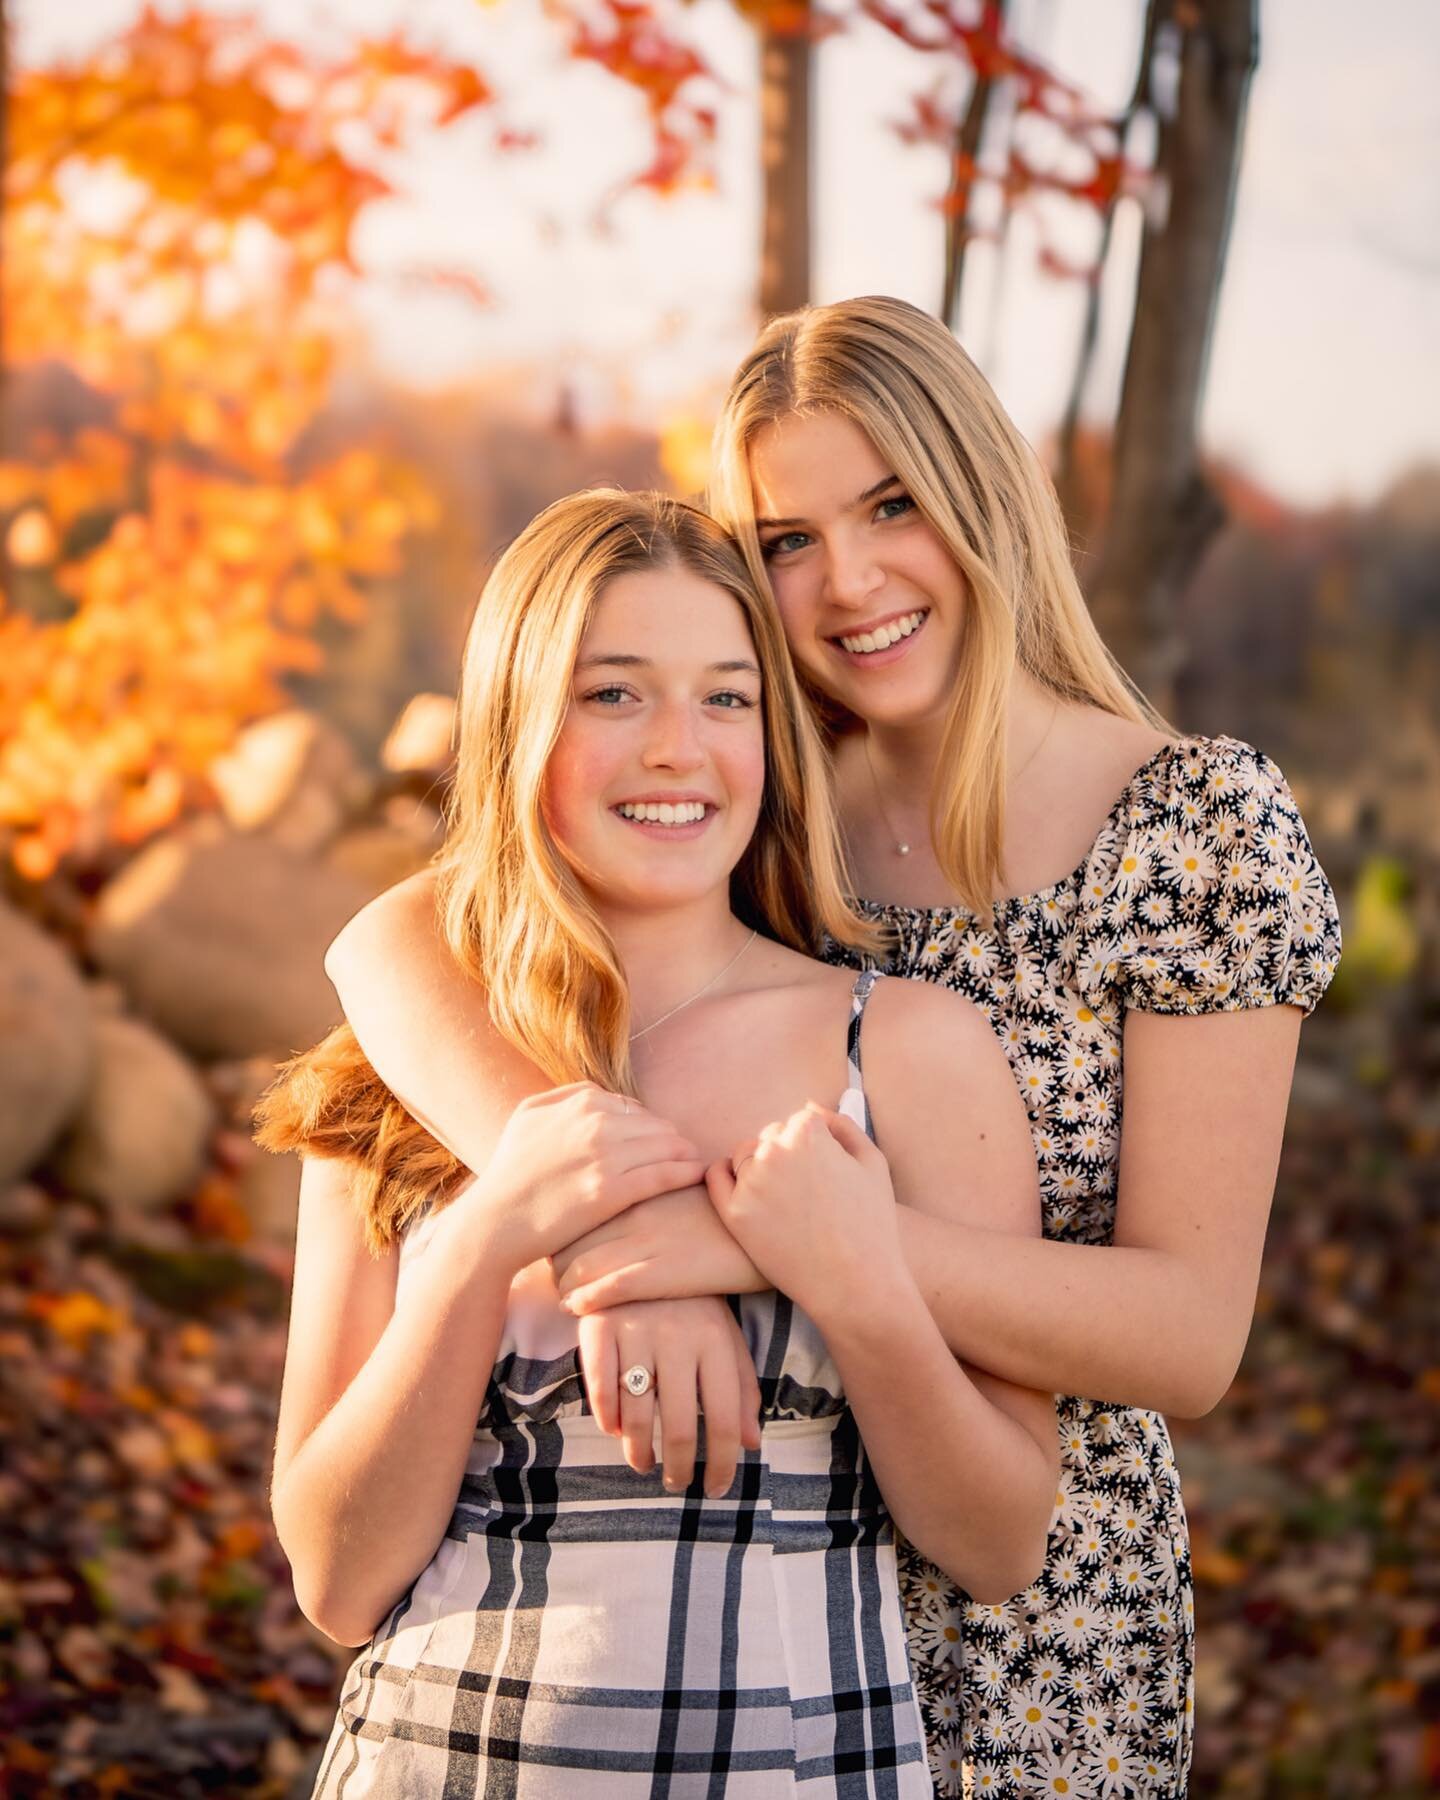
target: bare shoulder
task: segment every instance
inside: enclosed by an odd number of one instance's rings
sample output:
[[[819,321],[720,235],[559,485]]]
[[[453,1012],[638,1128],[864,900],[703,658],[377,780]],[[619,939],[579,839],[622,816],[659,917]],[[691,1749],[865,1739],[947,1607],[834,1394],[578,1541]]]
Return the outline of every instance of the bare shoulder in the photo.
[[[1074,777],[1103,795],[1117,793],[1138,769],[1174,740],[1174,736],[1144,721],[1124,719],[1091,705],[1067,705],[1061,709],[1051,743],[1052,754],[1073,772]]]
[[[1004,1053],[985,1014],[969,999],[943,986],[921,980],[889,976],[877,984],[868,1003],[864,1028],[864,1054],[867,1073],[907,1080],[933,1069],[939,1064],[952,1073],[959,1065],[1009,1076]]]

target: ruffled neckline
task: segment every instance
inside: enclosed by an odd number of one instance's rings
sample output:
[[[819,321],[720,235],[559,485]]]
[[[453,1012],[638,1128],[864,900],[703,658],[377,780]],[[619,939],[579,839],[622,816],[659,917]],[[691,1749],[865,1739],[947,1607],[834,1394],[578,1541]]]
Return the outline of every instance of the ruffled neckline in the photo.
[[[1011,917],[1081,885],[1097,846],[1128,803],[1133,792],[1162,760],[1176,757],[1197,747],[1222,746],[1244,748],[1240,741],[1227,736],[1211,737],[1192,733],[1161,746],[1133,772],[1114,801],[1084,858],[1071,873],[1048,885],[1025,894],[1003,897],[994,903],[995,918]],[[884,922],[911,923],[977,918],[963,903],[922,906],[857,897],[850,902],[863,916]]]

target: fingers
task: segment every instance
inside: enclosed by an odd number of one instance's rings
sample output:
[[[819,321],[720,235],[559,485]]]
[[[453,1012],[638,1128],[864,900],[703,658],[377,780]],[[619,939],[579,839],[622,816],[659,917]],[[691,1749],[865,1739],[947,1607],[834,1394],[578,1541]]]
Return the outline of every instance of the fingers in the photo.
[[[728,1162],[718,1161],[708,1166],[704,1175],[704,1182],[713,1205],[723,1218],[734,1193],[736,1183],[734,1174]]]
[[[619,1371],[619,1352],[613,1327],[609,1320],[601,1316],[582,1320],[579,1333],[579,1348],[581,1368],[592,1413],[600,1430],[607,1435],[615,1435],[620,1429]]]
[[[619,1399],[619,1428],[625,1460],[636,1473],[647,1474],[654,1468],[655,1385],[643,1396],[633,1395],[623,1383],[624,1370],[638,1360],[633,1354],[621,1369],[618,1389]]]
[[[704,1179],[706,1164],[697,1157],[658,1161],[634,1168],[616,1181],[614,1191],[615,1211],[622,1211],[644,1200],[687,1187],[698,1185]]]
[[[817,1107],[816,1112],[826,1125],[832,1137],[840,1147],[857,1160],[865,1161],[883,1154],[862,1128],[845,1115]]]
[[[683,1344],[660,1349],[656,1370],[664,1487],[671,1493],[684,1493],[694,1479],[698,1426],[697,1376],[694,1351]]]
[[[674,1280],[666,1278],[662,1265],[648,1260],[642,1260],[616,1268],[588,1282],[575,1285],[564,1290],[560,1304],[574,1316],[583,1317],[608,1308],[640,1301],[688,1297],[676,1293]]]
[[[757,1371],[747,1342],[737,1325],[734,1335],[735,1355],[740,1406],[740,1441],[744,1448],[758,1451],[761,1446],[761,1420],[762,1397]]]
[[[704,1414],[706,1439],[705,1492],[710,1498],[717,1498],[728,1491],[734,1480],[741,1448],[742,1398],[736,1360],[727,1343],[722,1340],[703,1348],[699,1361],[698,1382],[701,1406]]]

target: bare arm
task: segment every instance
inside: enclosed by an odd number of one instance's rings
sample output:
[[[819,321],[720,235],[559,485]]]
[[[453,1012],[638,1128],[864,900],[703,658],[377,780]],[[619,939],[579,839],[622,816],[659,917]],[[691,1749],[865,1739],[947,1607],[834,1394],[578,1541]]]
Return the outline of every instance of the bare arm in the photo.
[[[956,1360],[934,1312],[907,1256],[908,1305],[898,1314],[899,1293],[885,1309],[892,1323],[886,1332],[879,1307],[858,1308],[826,1334],[891,1509],[906,1535],[979,1599],[1007,1599],[1033,1579],[1043,1565],[1058,1473],[1058,1440],[1052,1387],[1043,1382],[1023,1387]],[[1038,1182],[1027,1119],[1003,1054],[982,1014],[942,990],[886,984],[873,998],[864,1033],[866,1082],[879,1142],[887,1154],[897,1201],[897,1223],[907,1215],[933,1219],[943,1227],[965,1208],[962,1192],[984,1194],[993,1230],[1010,1242],[1033,1247],[1042,1227]],[[902,1380],[896,1376],[892,1338],[898,1317],[904,1336],[915,1336],[914,1363]]]
[[[894,984],[871,1004],[865,1059],[877,1133],[891,1161],[851,1123],[812,1107],[762,1133],[756,1148],[736,1151],[737,1176],[713,1166],[708,1177],[713,1204],[768,1278],[814,1318],[825,1337],[890,1511],[906,1536],[976,1598],[1005,1600],[1033,1580],[1043,1565],[1059,1462],[1053,1396],[1025,1391],[962,1367],[944,1341],[904,1260],[896,1218],[895,1191],[913,1192],[922,1204],[942,1209],[960,1178],[974,1177],[994,1198],[999,1222],[1016,1231],[1040,1232],[1039,1190],[1024,1111],[998,1044],[980,1014],[951,995]]]
[[[963,1358],[1015,1383],[1194,1418],[1215,1407],[1233,1379],[1250,1327],[1301,1016],[1294,1006],[1193,1017],[1131,1013],[1126,1024],[1126,1090],[1114,1246],[1079,1245],[1010,1235],[997,1222],[991,1189],[977,1181],[957,1185],[944,1215],[902,1202],[899,1216],[906,1261],[950,1347]],[[567,1248],[559,1262],[562,1291],[579,1312],[656,1295],[748,1291],[767,1284],[732,1240],[688,1195],[671,1195],[649,1202]]]
[[[278,1535],[292,1566],[297,1598],[310,1620],[339,1642],[362,1643],[433,1556],[453,1509],[493,1365],[513,1279],[560,1244],[645,1195],[699,1175],[698,1165],[674,1159],[686,1149],[669,1127],[641,1112],[623,1111],[615,1096],[584,1082],[522,1100],[486,1151],[486,1167],[434,1221],[432,1242],[397,1297],[398,1252],[369,1257],[348,1164],[311,1159],[304,1164],[290,1328],[271,1499]]]
[[[276,1446],[272,1506],[278,1535],[291,1565],[300,1609],[338,1643],[360,1645],[433,1556],[452,1512],[501,1333],[511,1277],[476,1228],[462,1195],[439,1220],[434,1244],[395,1305],[397,1251],[373,1260],[364,1243],[347,1164],[309,1160],[303,1168],[291,1321]]]
[[[901,1222],[907,1258],[951,1345],[1015,1380],[1190,1418],[1212,1409],[1228,1389],[1247,1340],[1278,1162],[1301,1016],[1295,1007],[1181,1017],[1131,1013],[1126,1021],[1124,1114],[1114,1246],[1083,1246],[998,1236],[977,1222],[957,1227],[909,1209]]]

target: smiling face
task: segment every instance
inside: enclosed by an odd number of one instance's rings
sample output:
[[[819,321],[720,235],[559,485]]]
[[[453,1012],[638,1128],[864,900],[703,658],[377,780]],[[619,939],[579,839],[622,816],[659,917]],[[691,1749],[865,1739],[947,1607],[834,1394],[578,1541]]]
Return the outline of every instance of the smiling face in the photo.
[[[752,444],[749,462],[756,528],[794,659],[819,689],[865,721],[898,726],[919,724],[945,715],[962,654],[966,611],[966,584],[946,548],[863,430],[838,412],[789,415],[761,429]]]
[[[612,579],[600,593],[578,651],[567,714],[546,769],[544,816],[560,851],[597,902],[630,910],[666,909],[714,897],[729,908],[729,879],[755,831],[764,792],[766,764],[760,669],[744,613],[732,595],[693,572],[672,566],[628,572]]]

